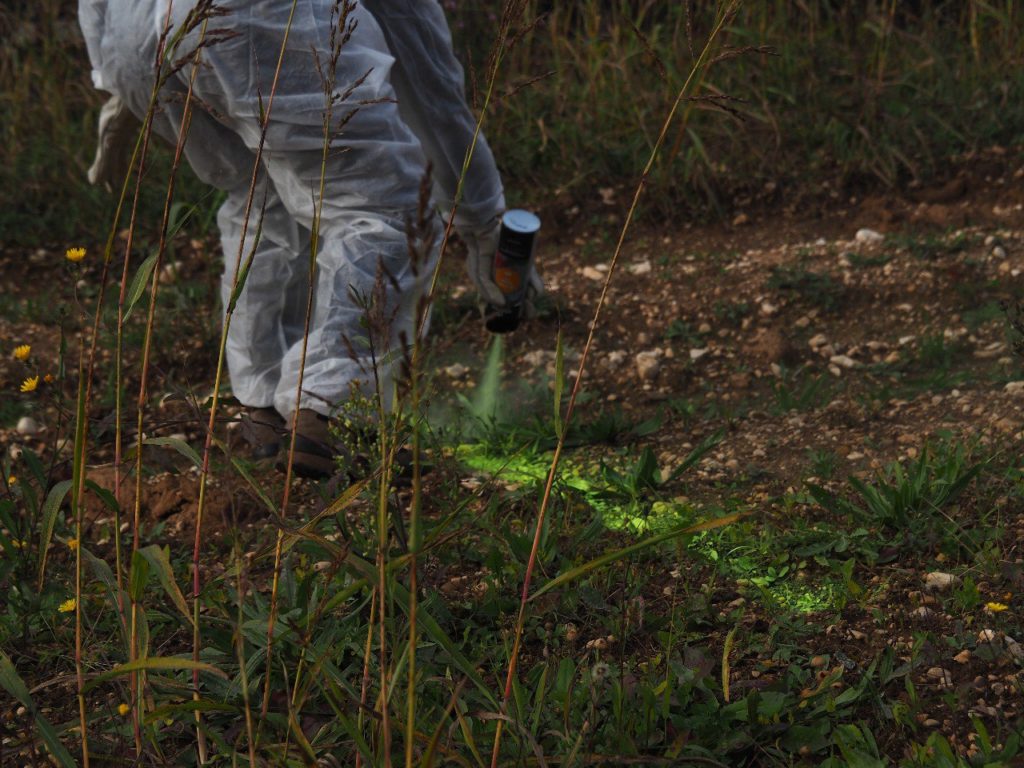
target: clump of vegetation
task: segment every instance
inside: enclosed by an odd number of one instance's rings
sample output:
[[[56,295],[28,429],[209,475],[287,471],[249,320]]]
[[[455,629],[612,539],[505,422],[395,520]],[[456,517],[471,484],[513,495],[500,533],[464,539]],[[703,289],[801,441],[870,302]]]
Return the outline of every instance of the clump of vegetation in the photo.
[[[810,270],[798,265],[773,267],[767,286],[772,290],[789,293],[810,305],[826,311],[834,311],[839,307],[845,292],[844,287],[827,274]]]

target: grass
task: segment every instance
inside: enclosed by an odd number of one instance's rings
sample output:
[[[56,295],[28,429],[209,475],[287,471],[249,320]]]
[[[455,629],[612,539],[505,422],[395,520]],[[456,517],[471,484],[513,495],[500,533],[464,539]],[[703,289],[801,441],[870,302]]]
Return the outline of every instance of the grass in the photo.
[[[750,198],[766,183],[828,180],[852,187],[869,178],[893,185],[943,174],[944,157],[993,144],[1016,142],[1019,110],[1022,11],[1017,5],[976,3],[870,4],[843,8],[818,0],[802,4],[746,3],[738,8],[727,29],[729,46],[757,52],[709,69],[704,84],[717,100],[690,103],[652,177],[649,208],[664,214],[682,203],[718,210],[729,209],[733,195]],[[714,7],[589,0],[573,6],[549,5],[539,34],[527,36],[512,53],[507,89],[535,76],[546,78],[501,103],[493,119],[494,132],[511,140],[498,148],[511,175],[523,174],[524,186],[585,192],[632,176],[651,145],[659,117],[671,92],[669,87],[692,62],[695,47],[690,34],[708,28]],[[485,11],[461,6],[454,17],[464,24],[464,41],[484,26]]]
[[[24,371],[54,369],[56,379],[3,410],[5,420],[28,408],[61,416],[50,434],[73,443],[3,458],[0,492],[0,685],[5,691],[2,750],[23,762],[197,765],[583,765],[604,763],[734,765],[967,765],[951,735],[930,730],[926,715],[963,709],[915,688],[953,649],[981,652],[974,632],[913,628],[910,646],[898,646],[888,609],[912,585],[905,573],[872,570],[903,552],[956,571],[962,587],[936,599],[964,625],[1016,629],[993,609],[1006,534],[1005,499],[1024,497],[1017,461],[997,449],[940,444],[874,474],[824,486],[843,471],[837,453],[823,447],[801,458],[821,484],[774,493],[739,475],[715,485],[693,477],[754,415],[725,401],[675,399],[657,415],[598,409],[591,393],[565,386],[565,341],[557,337],[552,387],[528,393],[505,419],[476,413],[471,428],[436,429],[419,343],[407,354],[411,377],[392,412],[381,389],[343,415],[381,425],[366,477],[346,489],[295,484],[235,456],[225,419],[211,285],[200,281],[160,282],[161,266],[173,262],[179,198],[200,200],[190,233],[207,231],[212,201],[184,190],[166,156],[135,205],[147,225],[127,240],[152,242],[142,266],[109,261],[129,301],[117,305],[115,290],[74,293],[101,282],[98,266],[72,267],[51,285],[53,300],[3,308],[10,322],[51,323],[44,310],[60,302],[74,307],[69,344],[47,359],[37,350]],[[716,149],[733,127],[710,120],[714,105],[738,108],[759,131],[789,131],[817,173],[875,174],[889,181],[930,168],[928,156],[970,146],[969,137],[942,134],[918,156],[901,149],[902,131],[936,122],[927,105],[911,115],[896,102],[957,61],[968,84],[1016,54],[1015,9],[1001,24],[987,4],[962,17],[945,7],[914,18],[899,11],[859,25],[821,5],[741,7],[727,22],[728,43],[778,46],[778,58],[759,49],[703,67],[689,43],[712,33],[706,7],[688,21],[676,6],[590,1],[552,9],[543,24],[520,38],[511,17],[498,26],[505,64],[494,83],[477,51],[477,93],[496,88],[488,126],[517,186],[532,182],[576,194],[602,180],[642,177],[610,260],[610,282],[634,213],[692,197],[710,206],[735,179],[787,173],[787,154],[768,143],[723,167]],[[110,216],[107,201],[58,187],[61,164],[26,150],[24,125],[53,109],[88,110],[88,93],[62,90],[44,77],[39,103],[10,90],[15,146],[40,172],[25,201],[54,192],[65,214]],[[1019,724],[975,718],[968,727],[976,748],[971,764],[1006,765],[1019,753]],[[77,52],[33,47],[15,35],[2,59],[20,89],[48,60],[72,82]],[[828,379],[788,372],[768,392],[777,413],[818,410],[831,394]],[[836,119],[803,125],[768,101],[741,103],[691,99],[769,82],[791,85],[770,93]],[[392,452],[404,443],[429,451],[437,467],[402,494],[391,488]],[[840,298],[827,278],[797,267],[773,286],[820,306]],[[151,488],[163,477],[173,492],[198,494],[183,520],[148,521]],[[912,366],[949,376],[961,352],[940,336],[922,340]],[[45,3],[2,19],[46,38],[61,35],[59,7]],[[910,69],[914,56],[945,44],[948,35],[971,41],[963,57]],[[85,128],[70,118],[37,138],[67,148]],[[827,111],[854,89],[859,117],[880,133],[864,144],[852,111]],[[594,105],[584,132],[580,116],[547,107],[559,87],[563,99]],[[166,411],[156,402],[155,381],[198,400]],[[721,302],[714,314],[730,326],[753,313],[747,302]],[[55,211],[42,210],[8,242],[31,242]],[[691,325],[677,317],[662,332],[671,343],[695,343]],[[507,85],[548,64],[556,73],[514,95]],[[99,486],[94,464],[113,461],[124,489]],[[454,9],[458,33],[468,40],[477,22],[470,7]],[[977,123],[978,142],[999,136],[998,116]],[[370,344],[383,335],[369,299],[367,325]],[[828,69],[841,50],[857,50],[839,74]],[[684,172],[689,184],[671,191],[668,179]],[[184,423],[199,437],[165,436]],[[844,85],[824,94],[805,92],[812,85]],[[673,414],[687,429],[663,433]],[[945,115],[951,134],[964,115]],[[191,359],[180,340],[198,344]],[[573,419],[576,404],[594,411]]]
[[[834,182],[854,188],[869,180],[897,186],[913,179],[925,182],[946,172],[945,158],[997,144],[1017,143],[1021,112],[1024,10],[1018,4],[926,2],[913,7],[883,3],[838,9],[823,0],[787,6],[766,2],[740,4],[726,29],[726,45],[754,54],[716,63],[704,76],[705,92],[714,99],[687,103],[649,180],[644,210],[662,215],[681,205],[726,213],[735,197],[753,198],[764,184]],[[658,124],[673,96],[671,86],[694,64],[695,37],[709,28],[715,5],[664,5],[624,0],[589,0],[568,6],[530,0],[523,19],[542,19],[528,34],[516,36],[504,60],[487,129],[512,195],[528,194],[531,204],[563,193],[587,201],[598,187],[618,187],[635,176],[653,145]],[[90,88],[84,50],[71,17],[52,1],[16,6],[0,15],[0,81],[8,84],[0,94],[4,118],[0,147],[0,191],[0,219],[0,241],[31,245],[83,236],[79,222],[106,222],[113,211],[106,194],[83,186],[99,98]],[[469,60],[478,98],[483,82],[493,25],[490,9],[459,2],[450,10],[456,47]],[[195,203],[203,195],[187,170],[182,175],[181,199]],[[154,217],[163,200],[152,187],[142,207]],[[170,162],[166,151],[156,149],[154,172],[165,173]]]

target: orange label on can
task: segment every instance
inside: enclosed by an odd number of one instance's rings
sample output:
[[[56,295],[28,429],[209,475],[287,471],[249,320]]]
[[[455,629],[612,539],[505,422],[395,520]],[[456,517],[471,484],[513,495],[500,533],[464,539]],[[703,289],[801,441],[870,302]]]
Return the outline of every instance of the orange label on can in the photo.
[[[518,291],[521,285],[521,277],[518,270],[504,265],[496,265],[495,274],[495,282],[503,294],[512,294]]]

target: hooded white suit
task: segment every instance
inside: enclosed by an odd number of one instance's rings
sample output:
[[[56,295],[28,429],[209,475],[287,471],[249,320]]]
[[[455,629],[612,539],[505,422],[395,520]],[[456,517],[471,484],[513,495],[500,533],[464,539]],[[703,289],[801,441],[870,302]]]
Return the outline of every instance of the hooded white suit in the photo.
[[[433,263],[423,264],[418,277],[411,267],[405,224],[416,216],[419,188],[429,158],[433,165],[435,203],[449,209],[476,122],[465,101],[462,69],[455,58],[445,17],[437,0],[365,0],[351,14],[358,26],[337,60],[335,94],[355,89],[332,109],[335,125],[355,110],[334,141],[327,164],[320,227],[314,310],[300,407],[325,413],[348,396],[353,382],[367,383],[368,359],[352,360],[352,351],[365,355],[363,313],[352,293],[369,296],[381,263],[398,283],[388,287],[388,303],[398,311],[392,330],[393,349],[402,331],[410,339],[414,310]],[[260,177],[241,261],[251,248],[265,194],[266,202],[258,247],[231,323],[226,355],[234,394],[248,407],[274,407],[285,417],[295,408],[307,287],[309,240],[320,187],[325,99],[316,60],[330,61],[331,0],[297,0],[268,127]],[[198,177],[228,193],[218,215],[225,259],[222,298],[229,300],[242,234],[243,213],[261,131],[260,110],[266,108],[293,0],[221,0],[227,15],[212,19],[208,28],[229,29],[233,37],[204,48],[194,87],[195,104],[185,155]],[[136,116],[144,116],[153,86],[156,49],[167,19],[169,0],[80,0],[80,20],[90,55],[95,86],[119,96]],[[459,228],[482,228],[504,209],[503,188],[491,152],[482,137],[477,144],[456,219]],[[163,88],[153,130],[168,141],[176,141],[192,66],[186,63]],[[182,24],[195,0],[176,0],[169,11],[172,27]],[[194,50],[197,31],[181,46],[180,54]]]

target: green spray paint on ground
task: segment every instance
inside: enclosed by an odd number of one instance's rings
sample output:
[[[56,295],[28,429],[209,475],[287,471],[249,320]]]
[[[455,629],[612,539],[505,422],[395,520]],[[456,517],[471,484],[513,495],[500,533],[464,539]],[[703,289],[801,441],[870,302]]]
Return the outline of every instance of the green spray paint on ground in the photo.
[[[609,483],[600,461],[583,462],[567,455],[560,463],[554,492],[579,497],[600,519],[609,530],[638,537],[647,536],[696,522],[701,518],[700,509],[685,501],[628,497]],[[688,549],[696,556],[714,562],[724,576],[749,585],[748,590],[760,592],[762,599],[784,610],[800,613],[808,613],[830,609],[841,599],[841,585],[829,578],[810,583],[790,575],[779,579],[755,546],[740,546],[748,554],[740,555],[736,552],[721,558],[709,546],[711,533],[692,539]],[[533,487],[541,498],[554,454],[525,445],[517,451],[495,453],[493,447],[478,443],[463,443],[456,448],[457,459],[471,471],[508,486]],[[498,425],[513,414],[502,404],[514,400],[507,391],[503,392],[504,339],[497,335],[492,338],[479,385],[470,400],[464,402],[475,421],[482,425]],[[625,460],[621,457],[609,457],[608,464],[617,465]]]
[[[569,458],[562,460],[555,490],[576,494],[601,517],[603,524],[611,531],[639,536],[651,535],[699,520],[699,510],[688,503],[660,500],[635,502],[617,496],[602,478],[599,465],[587,466]],[[726,557],[710,556],[708,541],[712,534],[702,534],[694,539],[689,548],[694,555],[713,560],[726,577],[747,582],[781,609],[799,613],[810,613],[831,609],[841,598],[842,586],[831,578],[810,583],[791,577],[775,579],[769,577],[767,566],[754,556]],[[496,456],[480,444],[462,444],[456,450],[456,456],[463,465],[475,473],[500,480],[504,485],[535,486],[539,498],[550,469],[552,454],[526,450],[510,456]]]

